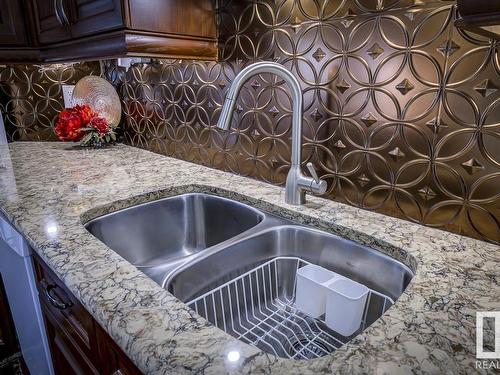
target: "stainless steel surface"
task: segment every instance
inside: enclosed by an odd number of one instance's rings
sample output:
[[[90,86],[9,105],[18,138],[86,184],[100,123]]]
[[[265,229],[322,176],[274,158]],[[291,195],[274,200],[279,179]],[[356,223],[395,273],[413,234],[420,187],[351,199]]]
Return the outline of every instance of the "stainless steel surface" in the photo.
[[[178,298],[185,302],[211,290],[258,265],[277,257],[296,257],[321,266],[361,283],[374,290],[384,294],[395,300],[401,295],[413,276],[412,271],[402,263],[380,252],[346,239],[311,228],[291,224],[268,223],[264,220],[262,230],[253,232],[242,238],[231,242],[223,247],[208,250],[192,261],[183,265],[168,277],[164,286]]]
[[[267,215],[262,223],[241,237],[210,249],[175,269],[167,277],[164,283],[166,289],[216,326],[242,341],[256,346],[264,351],[284,358],[303,359],[317,358],[332,352],[377,320],[403,292],[413,277],[412,271],[402,263],[377,251],[337,236],[306,227],[290,224],[283,220]],[[372,290],[364,311],[361,327],[350,337],[345,337],[329,329],[322,320],[308,318],[294,307],[296,270],[299,265],[308,263],[317,264],[363,284]]]
[[[359,328],[350,336],[346,337],[329,328],[322,317],[312,318],[297,309],[294,303],[296,290],[296,275],[298,269],[310,263],[296,257],[276,257],[271,260],[261,264],[187,303],[188,306],[217,327],[246,343],[256,346],[266,352],[283,358],[300,359],[311,359],[320,357],[331,353],[362,331],[385,312],[395,302],[383,294],[370,290],[368,294]],[[344,306],[335,306],[337,310]]]
[[[219,128],[228,130],[230,127],[237,97],[246,81],[253,76],[266,73],[270,73],[278,76],[286,82],[291,90],[292,110],[292,121],[291,142],[292,146],[291,163],[286,182],[285,199],[286,203],[296,205],[304,204],[306,191],[311,193],[322,194],[326,193],[327,185],[326,181],[319,179],[315,172],[315,178],[308,177],[303,174],[301,168],[302,128],[303,102],[301,87],[297,79],[287,68],[280,64],[272,62],[259,62],[251,65],[242,70],[234,79],[226,96],[217,125]]]
[[[165,266],[170,267],[178,262],[184,261],[194,254],[234,237],[255,226],[264,219],[264,215],[258,211],[246,205],[220,197],[205,194],[193,193],[168,198],[135,206],[99,217],[85,224],[87,230],[116,252],[156,280],[161,276]]]
[[[90,232],[175,296],[188,304],[215,325],[245,342],[257,345],[261,349],[280,356],[299,359],[309,359],[330,353],[349,339],[328,330],[324,324],[307,318],[293,307],[296,268],[303,263],[317,264],[363,284],[372,290],[363,317],[362,329],[377,320],[406,288],[413,276],[412,271],[402,263],[380,252],[338,236],[300,225],[228,199],[201,193],[191,193],[138,205],[94,219],[84,226]],[[272,271],[270,264],[274,264],[273,282],[261,284],[259,278]],[[248,280],[248,293],[233,280]],[[274,297],[262,300],[268,294],[263,287],[273,288]],[[239,313],[239,324],[230,315],[235,311]],[[201,299],[205,305],[202,312],[197,304]],[[271,330],[272,326],[278,324],[283,330]],[[297,337],[298,331],[306,332],[304,337]],[[285,260],[292,258],[295,269]],[[269,341],[279,341],[279,345],[269,345]],[[287,333],[292,333],[297,340],[291,340]],[[226,329],[229,321],[232,325],[232,329]],[[249,328],[247,322],[256,325]],[[269,326],[270,319],[276,321]],[[212,301],[209,307],[205,301]],[[259,312],[254,314],[256,305]]]

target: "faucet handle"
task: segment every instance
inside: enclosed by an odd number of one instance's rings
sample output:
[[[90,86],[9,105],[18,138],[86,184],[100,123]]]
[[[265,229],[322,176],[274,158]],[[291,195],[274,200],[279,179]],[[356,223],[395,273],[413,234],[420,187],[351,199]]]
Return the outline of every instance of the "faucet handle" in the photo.
[[[309,172],[315,181],[316,183],[320,183],[320,179],[319,176],[318,176],[314,166],[311,161],[306,164],[306,166],[309,171]]]
[[[312,177],[313,181],[310,182],[309,190],[313,193],[318,194],[320,195],[325,193],[327,189],[327,183],[326,181],[319,178],[313,165],[310,161],[306,165]]]

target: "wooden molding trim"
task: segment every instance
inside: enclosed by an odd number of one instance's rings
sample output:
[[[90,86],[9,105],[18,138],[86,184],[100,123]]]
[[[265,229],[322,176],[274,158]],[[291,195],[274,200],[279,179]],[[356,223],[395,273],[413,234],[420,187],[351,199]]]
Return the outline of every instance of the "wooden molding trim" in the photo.
[[[149,33],[126,30],[112,32],[68,42],[55,44],[41,50],[41,60],[48,62],[61,62],[89,60],[111,58],[126,56],[184,59],[217,60],[217,40],[209,38],[187,38],[186,36]]]

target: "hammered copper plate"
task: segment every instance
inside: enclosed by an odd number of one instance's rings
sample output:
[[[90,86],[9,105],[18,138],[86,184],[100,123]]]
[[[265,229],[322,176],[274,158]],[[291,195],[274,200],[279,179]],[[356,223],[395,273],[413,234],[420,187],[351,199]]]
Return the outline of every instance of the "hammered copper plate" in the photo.
[[[72,99],[73,105],[88,105],[102,117],[106,119],[111,127],[115,127],[119,125],[121,116],[121,104],[120,99],[115,89],[108,81],[96,76],[85,76],[77,82],[73,92]]]

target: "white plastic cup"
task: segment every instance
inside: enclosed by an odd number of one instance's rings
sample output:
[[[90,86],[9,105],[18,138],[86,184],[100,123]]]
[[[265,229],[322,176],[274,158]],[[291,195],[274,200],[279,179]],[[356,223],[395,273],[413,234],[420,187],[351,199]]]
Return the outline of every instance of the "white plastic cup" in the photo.
[[[317,318],[325,313],[327,285],[340,276],[336,273],[319,266],[311,264],[300,268],[297,271],[297,282],[295,306],[310,317]]]
[[[346,278],[341,278],[334,281],[328,285],[326,294],[326,313],[325,320],[328,327],[346,337],[350,336],[359,329],[363,316],[367,297],[369,290],[366,286]]]

